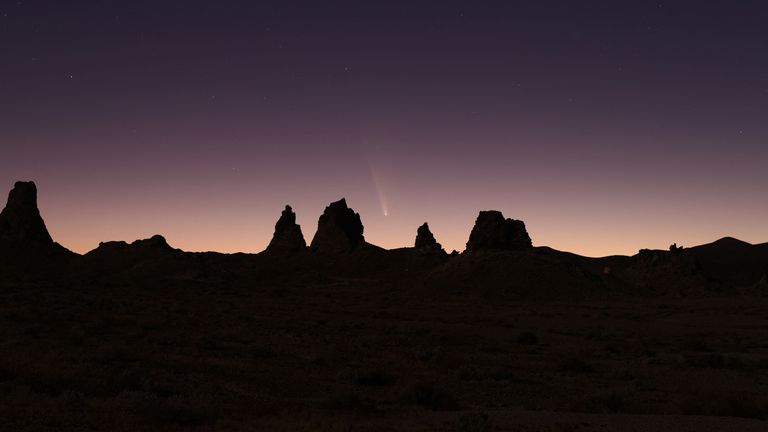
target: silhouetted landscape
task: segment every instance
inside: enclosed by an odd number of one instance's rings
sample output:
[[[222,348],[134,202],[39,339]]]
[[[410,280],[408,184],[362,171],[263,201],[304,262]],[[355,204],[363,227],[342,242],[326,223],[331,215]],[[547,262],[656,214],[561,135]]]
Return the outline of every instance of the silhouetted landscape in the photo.
[[[0,0],[0,432],[294,432],[768,432],[768,106],[768,1],[381,0],[184,0]]]
[[[81,256],[52,240],[38,209],[35,183],[17,182],[0,217],[0,414],[4,430],[249,430],[648,431],[764,431],[768,417],[768,343],[765,338],[768,285],[768,246],[726,238],[695,247],[673,245],[667,250],[641,250],[636,255],[589,258],[535,244],[536,233],[528,233],[525,223],[493,210],[480,211],[463,252],[446,253],[426,223],[414,229],[414,247],[388,250],[365,241],[363,219],[342,199],[327,206],[308,245],[291,206],[276,210],[275,234],[265,251],[257,254],[192,253],[173,248],[161,235],[131,242],[109,241]]]

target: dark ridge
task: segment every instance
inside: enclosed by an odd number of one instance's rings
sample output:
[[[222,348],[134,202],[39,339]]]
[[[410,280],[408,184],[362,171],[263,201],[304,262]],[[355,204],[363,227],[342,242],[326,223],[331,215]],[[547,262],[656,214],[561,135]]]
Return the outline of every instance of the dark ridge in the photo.
[[[764,274],[768,273],[768,248],[763,244],[754,245],[731,237],[725,237],[712,243],[692,247],[687,250],[697,258],[708,277],[725,285],[741,287],[751,286],[757,283]]]
[[[710,244],[721,247],[725,246],[738,247],[747,247],[752,246],[752,244],[729,236],[726,236]]]

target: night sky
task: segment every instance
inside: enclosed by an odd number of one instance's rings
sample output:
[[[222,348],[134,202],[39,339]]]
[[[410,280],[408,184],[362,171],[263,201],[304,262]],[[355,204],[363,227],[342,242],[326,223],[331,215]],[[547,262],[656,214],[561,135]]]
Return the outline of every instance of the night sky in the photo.
[[[133,240],[163,233],[172,245],[189,251],[256,252],[265,249],[284,204],[292,204],[308,242],[325,205],[342,197],[362,215],[367,241],[389,248],[412,246],[417,226],[426,221],[445,248],[462,250],[478,211],[492,208],[526,222],[534,243],[588,255],[632,254],[641,248],[664,248],[674,242],[688,246],[730,235],[752,242],[768,242],[768,2],[762,1],[340,1],[0,1],[0,189],[6,194],[16,180],[35,180],[38,185],[41,211],[55,240],[81,254],[108,240]]]

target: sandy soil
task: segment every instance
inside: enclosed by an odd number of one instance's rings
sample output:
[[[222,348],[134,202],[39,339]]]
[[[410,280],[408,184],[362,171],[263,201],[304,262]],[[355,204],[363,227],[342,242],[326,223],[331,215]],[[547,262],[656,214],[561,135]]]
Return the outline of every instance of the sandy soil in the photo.
[[[768,431],[768,300],[760,298],[636,299],[593,301],[527,301],[491,296],[457,295],[363,279],[340,279],[321,284],[270,285],[181,283],[29,285],[0,285],[0,430],[248,430],[647,431]]]

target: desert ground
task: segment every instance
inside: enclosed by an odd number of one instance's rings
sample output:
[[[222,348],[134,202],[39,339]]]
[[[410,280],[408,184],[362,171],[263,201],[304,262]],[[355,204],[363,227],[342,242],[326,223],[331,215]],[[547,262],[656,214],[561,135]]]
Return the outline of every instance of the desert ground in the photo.
[[[758,297],[642,298],[554,301],[517,299],[504,295],[440,292],[433,287],[409,287],[363,278],[341,278],[318,284],[228,284],[228,288],[190,282],[92,285],[3,285],[0,294],[0,428],[7,430],[291,430],[604,431],[608,430],[765,431],[768,417],[768,299]]]

